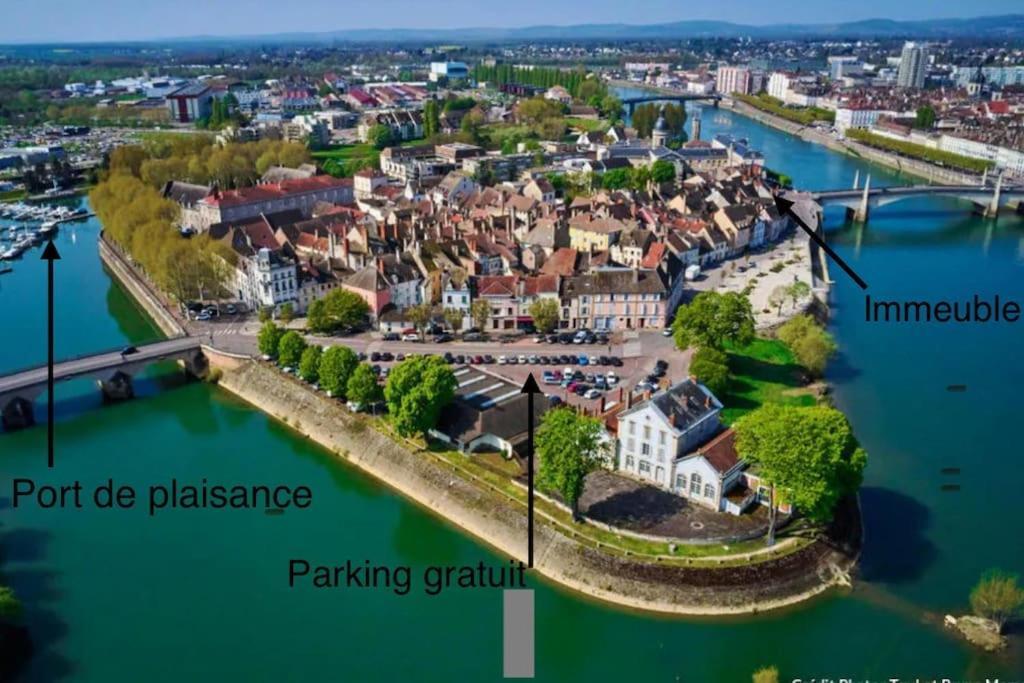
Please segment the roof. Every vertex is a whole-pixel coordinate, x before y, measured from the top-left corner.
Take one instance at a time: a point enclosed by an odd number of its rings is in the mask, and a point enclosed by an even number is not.
[[[272,200],[292,195],[343,187],[352,185],[352,179],[342,178],[337,178],[327,175],[320,175],[307,178],[287,180],[275,183],[268,183],[224,191],[218,194],[205,197],[202,201],[210,205],[225,207]]]
[[[736,433],[733,429],[729,428],[698,449],[695,454],[703,456],[708,463],[721,475],[726,473],[737,465],[740,459],[736,451],[735,442]]]
[[[691,379],[687,379],[655,394],[648,400],[636,404],[630,409],[620,414],[620,420],[625,416],[649,407],[656,408],[677,431],[685,431],[701,420],[721,408],[721,404],[709,390]]]
[[[567,282],[565,290],[565,296],[570,297],[602,293],[625,294],[662,294],[666,291],[664,284],[654,271],[648,270],[626,269],[615,269],[613,270],[603,270],[571,278]]]
[[[500,376],[489,373],[478,367],[458,367],[454,369],[458,384],[455,399],[442,410],[438,423],[437,430],[465,444],[485,434],[490,434],[509,442],[526,433],[528,426],[527,395],[522,393],[520,385]],[[538,424],[540,416],[549,408],[547,397],[538,394],[535,398],[534,416]]]

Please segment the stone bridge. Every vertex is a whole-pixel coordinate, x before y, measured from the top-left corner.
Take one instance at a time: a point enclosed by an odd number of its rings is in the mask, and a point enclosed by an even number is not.
[[[621,99],[622,103],[631,117],[636,106],[640,104],[654,102],[675,102],[684,103],[690,101],[710,101],[717,107],[722,97],[720,94],[705,94],[687,93],[683,94],[656,94],[633,97],[629,97]]]
[[[1015,206],[1019,209],[1024,198],[1024,186],[1014,185],[1004,187],[1002,175],[991,186],[986,176],[979,185],[926,185],[871,188],[871,175],[867,175],[863,189],[857,188],[859,172],[852,189],[827,190],[808,193],[809,197],[821,207],[838,205],[846,207],[848,216],[856,222],[867,222],[871,207],[882,206],[909,198],[925,196],[944,196],[967,200],[973,203],[985,217],[995,217],[1003,205]]]
[[[65,360],[54,365],[54,383],[81,378],[92,378],[96,380],[105,398],[111,400],[121,400],[133,397],[132,377],[150,364],[168,360],[177,360],[182,362],[187,372],[198,377],[205,375],[208,365],[199,339],[195,337],[182,337],[139,346],[133,353],[123,354],[121,350],[112,350]],[[33,402],[48,389],[48,365],[42,365],[0,377],[0,407],[4,429],[17,429],[34,424]]]

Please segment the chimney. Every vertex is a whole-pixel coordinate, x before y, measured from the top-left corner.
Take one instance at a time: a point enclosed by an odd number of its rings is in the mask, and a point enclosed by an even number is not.
[[[705,398],[705,408],[708,409],[711,407],[711,399],[710,395],[706,395]]]
[[[671,412],[669,417],[670,425],[674,428],[676,427],[677,417],[675,411]]]
[[[627,405],[626,404],[627,409],[630,409],[633,405],[633,393],[631,390],[627,395],[626,401]]]
[[[384,273],[384,265],[383,260],[379,257],[377,258],[376,259],[376,264],[378,272],[382,274]]]
[[[604,394],[601,395],[600,404],[600,414],[604,414],[606,409],[606,400]]]

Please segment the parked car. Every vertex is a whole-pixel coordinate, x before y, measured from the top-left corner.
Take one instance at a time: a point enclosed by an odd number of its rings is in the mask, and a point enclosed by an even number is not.
[[[495,361],[495,357],[489,354],[484,355],[484,362],[487,364],[493,364]]]
[[[615,367],[621,367],[623,366],[623,362],[621,358],[614,356],[610,358],[611,361],[611,365]]]
[[[528,357],[527,361],[531,364],[535,364],[539,363],[539,359],[537,355],[532,354]],[[522,359],[522,355],[520,358]]]
[[[547,344],[554,344],[558,343],[559,339],[559,334],[549,334],[546,338]]]
[[[447,333],[443,333],[435,336],[434,341],[436,343],[446,343],[451,341],[454,339],[452,335]]]
[[[549,405],[552,408],[556,407],[562,404],[563,402],[562,398],[556,395],[548,395]]]
[[[585,355],[580,355],[577,360],[577,364],[583,366],[585,366],[589,364],[589,358]]]
[[[479,342],[484,341],[484,337],[482,333],[476,332],[467,332],[462,335],[463,340],[467,342]]]
[[[382,335],[382,341],[399,341],[401,337],[400,337],[399,333],[395,332],[387,332]]]
[[[401,340],[405,342],[420,342],[420,337],[418,333],[413,332],[411,333],[402,333]]]
[[[460,354],[456,355],[455,360],[456,364],[463,364],[466,362],[466,358],[463,354]]]
[[[584,393],[584,398],[589,399],[595,399],[600,397],[601,393],[596,389],[589,389]]]
[[[195,315],[195,319],[198,321],[209,321],[213,317],[209,313],[204,310]]]
[[[226,307],[226,312],[231,315],[235,315],[238,311],[237,307],[233,304],[228,304]]]
[[[445,352],[443,355],[443,359],[445,362],[450,364],[454,362],[455,358],[451,352]]]
[[[508,363],[508,358],[504,355],[499,355],[497,359],[497,363],[500,365],[504,365]]]

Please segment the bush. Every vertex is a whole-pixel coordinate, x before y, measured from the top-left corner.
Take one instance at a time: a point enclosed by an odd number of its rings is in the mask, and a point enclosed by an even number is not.
[[[795,317],[780,327],[777,334],[779,338],[791,349],[798,361],[812,376],[820,377],[823,373],[829,359],[836,351],[837,346],[832,336],[809,315],[804,314]]]
[[[1009,620],[1024,613],[1024,589],[1018,585],[1018,575],[994,569],[985,573],[970,595],[970,603],[973,611],[979,616],[990,619],[996,623],[1001,631]]]

